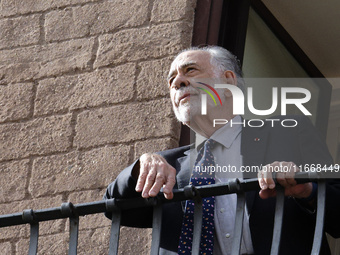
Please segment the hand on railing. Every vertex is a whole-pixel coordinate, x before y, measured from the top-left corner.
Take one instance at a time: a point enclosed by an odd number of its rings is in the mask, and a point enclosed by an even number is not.
[[[292,162],[280,162],[276,161],[272,163],[264,166],[258,174],[259,185],[261,189],[259,194],[262,199],[267,199],[267,198],[276,196],[276,183],[277,182],[278,184],[285,189],[285,195],[297,198],[306,198],[310,196],[313,190],[313,186],[311,182],[300,184],[296,183],[295,177],[296,173],[300,172],[300,168]],[[276,181],[273,180],[276,178]]]
[[[135,190],[138,192],[142,192],[142,197],[144,198],[155,197],[160,191],[163,186],[163,192],[166,199],[173,199],[173,188],[176,182],[176,170],[161,156],[157,154],[145,153],[140,158],[139,169],[134,169],[133,175],[137,180],[137,184]]]

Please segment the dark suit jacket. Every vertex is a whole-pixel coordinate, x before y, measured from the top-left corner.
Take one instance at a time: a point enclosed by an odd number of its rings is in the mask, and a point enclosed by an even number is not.
[[[242,133],[241,155],[243,155],[243,164],[249,166],[270,164],[275,161],[291,161],[297,165],[310,164],[332,164],[332,159],[325,144],[316,131],[307,117],[295,117],[299,124],[293,128],[283,127],[276,121],[274,129],[269,122],[261,128],[244,127]],[[310,254],[312,246],[316,215],[305,208],[302,202],[286,197],[280,249],[280,254],[299,255]],[[247,192],[247,205],[250,216],[249,221],[253,245],[255,253],[261,255],[270,254],[271,243],[274,218],[275,198],[263,200],[258,196],[258,192]],[[162,248],[176,252],[182,223],[183,209],[180,202],[163,204],[163,212],[161,242]],[[338,201],[340,193],[340,182],[335,180],[327,182],[326,201],[325,231],[335,237],[340,237],[340,205]],[[190,174],[189,157],[190,145],[165,151],[159,153],[177,170],[177,182],[174,188],[182,188],[189,184]],[[134,167],[139,167],[138,159],[134,164],[123,170],[115,181],[109,185],[104,198],[136,197],[141,195],[133,191],[137,181],[131,176],[131,172]],[[128,210],[123,213],[122,220],[123,225],[138,227],[151,227],[152,219],[152,211],[150,207],[138,210]],[[325,235],[321,254],[330,254]],[[244,176],[246,178],[255,176]]]

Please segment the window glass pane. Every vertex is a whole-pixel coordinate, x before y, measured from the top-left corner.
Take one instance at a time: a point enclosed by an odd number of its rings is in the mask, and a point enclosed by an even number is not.
[[[283,82],[275,82],[275,80],[267,79],[267,83],[262,79],[256,81],[252,79],[256,85],[253,89],[254,106],[260,109],[269,109],[272,103],[272,87],[278,87],[278,91],[280,92],[281,87],[290,87],[294,86],[308,89],[311,93],[312,97],[308,103],[304,104],[308,110],[312,113],[311,119],[315,123],[319,97],[319,88],[315,82],[310,79],[308,75],[300,65],[284,46],[256,12],[252,8],[250,9],[243,64],[244,78],[293,78],[294,82],[290,83],[288,79]],[[301,114],[301,112],[295,107],[287,107],[287,114]],[[253,118],[256,117],[248,112],[245,118]],[[279,107],[271,116],[280,114]],[[291,95],[290,93],[289,97],[301,97],[301,95]],[[297,80],[296,78],[306,78]]]

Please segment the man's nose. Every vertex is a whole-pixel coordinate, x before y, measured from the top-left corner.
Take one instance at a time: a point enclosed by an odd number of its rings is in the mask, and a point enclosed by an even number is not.
[[[179,89],[179,88],[188,86],[190,83],[189,81],[185,76],[181,75],[177,75],[174,81],[173,81],[175,86],[176,86],[177,89]]]

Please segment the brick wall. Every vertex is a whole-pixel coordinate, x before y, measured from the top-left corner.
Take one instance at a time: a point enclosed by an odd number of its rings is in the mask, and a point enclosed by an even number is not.
[[[38,209],[58,206],[67,201],[78,203],[100,200],[107,185],[116,178],[119,171],[145,152],[156,151],[176,146],[179,138],[179,123],[174,119],[164,79],[172,58],[179,50],[190,46],[195,4],[196,0],[133,0],[0,0],[0,214],[19,212],[29,208]],[[110,222],[102,215],[93,215],[80,218],[79,254],[107,254]],[[68,220],[40,223],[39,254],[67,254]],[[0,228],[0,254],[27,254],[29,239],[29,226]],[[123,228],[120,246],[120,254],[146,254],[150,246],[150,230]]]

